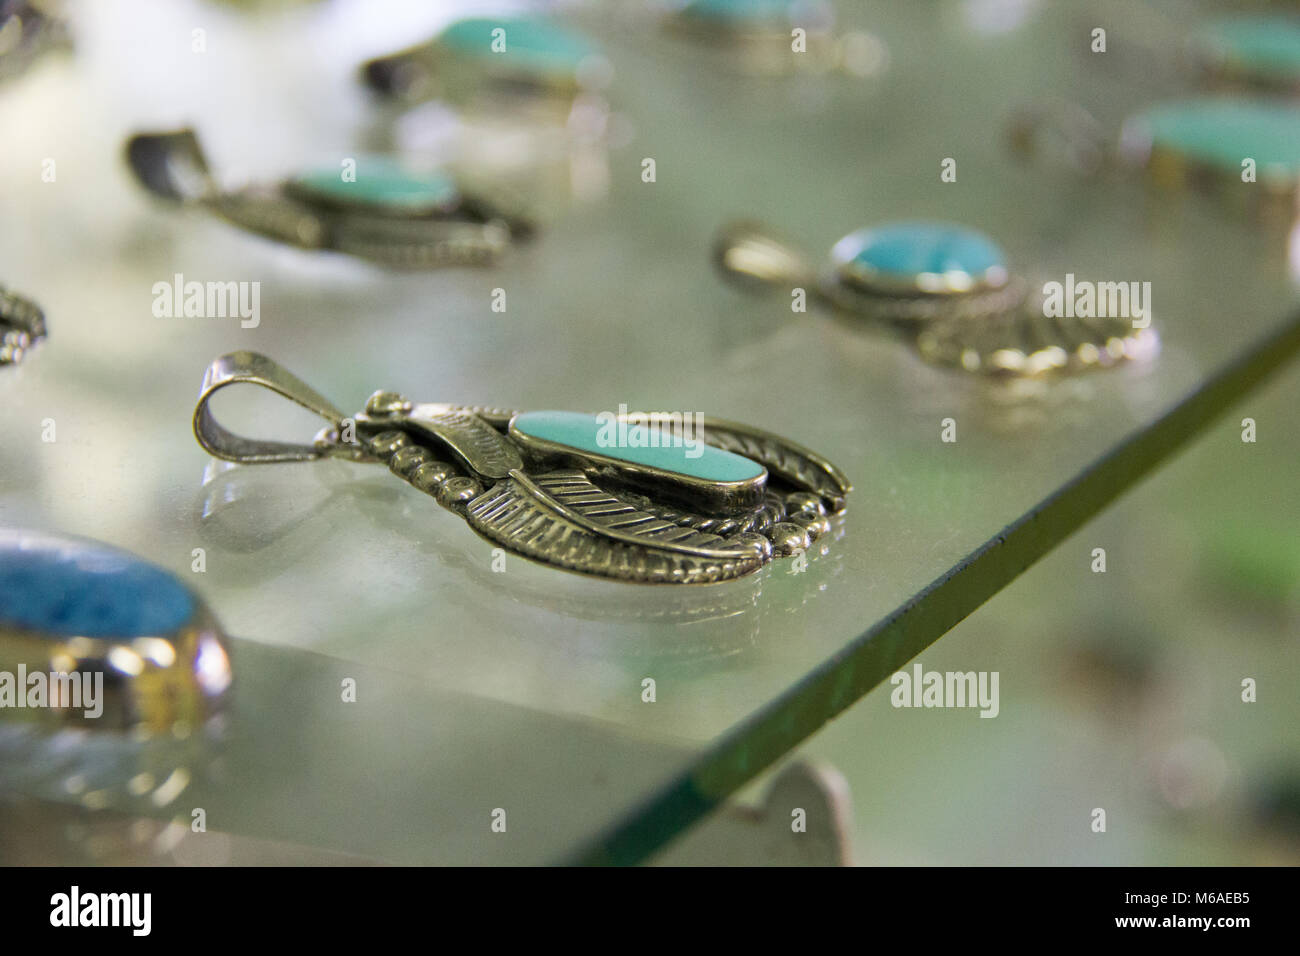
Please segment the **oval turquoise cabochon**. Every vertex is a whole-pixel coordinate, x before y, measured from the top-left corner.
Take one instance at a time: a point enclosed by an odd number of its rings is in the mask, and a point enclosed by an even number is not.
[[[1271,168],[1290,174],[1300,171],[1300,108],[1281,100],[1232,98],[1227,97],[1183,101],[1155,107],[1130,119],[1125,125],[1124,142],[1129,149],[1157,146],[1216,167],[1240,171],[1243,158],[1252,157],[1261,173]]]
[[[1225,18],[1212,24],[1201,32],[1197,39],[1203,49],[1224,64],[1258,78],[1275,81],[1293,81],[1300,76],[1300,21],[1290,16],[1263,15]]]
[[[306,171],[292,179],[292,185],[298,190],[327,200],[367,204],[392,208],[424,208],[449,204],[458,197],[458,188],[452,177],[441,171],[420,172],[411,170],[388,158],[377,156],[361,156],[356,159],[355,178],[344,179],[342,165],[328,166]]]
[[[627,425],[621,435],[614,417],[562,411],[536,411],[518,414],[512,421],[512,429],[524,435],[565,446],[579,453],[586,452],[703,480],[722,482],[749,482],[765,473],[763,466],[745,457],[700,442],[696,445],[697,436],[689,434],[678,438],[666,430],[638,425]]]
[[[128,638],[169,635],[185,625],[195,614],[195,598],[173,575],[127,553],[96,544],[62,540],[38,535],[17,534],[0,536],[0,626],[13,627],[51,637]]]
[[[1000,247],[990,238],[977,230],[950,223],[917,221],[884,224],[851,233],[835,245],[832,255],[838,265],[851,267],[864,267],[865,272],[892,282],[908,283],[923,274],[965,274],[977,282],[990,271],[1005,268],[1005,257]]]
[[[596,52],[595,46],[581,35],[539,19],[524,18],[470,18],[459,20],[447,26],[439,36],[439,42],[461,54],[499,58],[508,65],[519,65],[540,70],[574,70],[586,58]],[[496,28],[504,31],[505,51],[495,52],[492,45]]]
[[[721,23],[739,23],[750,24],[759,23],[792,22],[798,6],[791,0],[691,0],[680,10],[684,14]]]

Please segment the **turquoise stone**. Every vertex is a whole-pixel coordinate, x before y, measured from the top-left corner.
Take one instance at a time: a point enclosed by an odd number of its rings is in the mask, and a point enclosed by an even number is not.
[[[541,19],[529,18],[468,18],[451,23],[438,37],[441,44],[461,55],[497,59],[504,65],[540,72],[573,72],[583,60],[597,52],[596,47],[581,35],[558,27]],[[505,30],[505,51],[493,52],[493,31],[499,28]]]
[[[670,432],[639,425],[627,425],[624,435],[627,441],[620,443],[616,422],[590,414],[559,411],[537,411],[518,414],[512,422],[512,429],[526,436],[562,445],[579,453],[591,453],[694,478],[720,482],[740,482],[753,480],[764,473],[763,466],[745,457],[702,443],[692,449],[685,445],[673,446],[674,437]],[[700,452],[699,457],[689,457],[688,452]],[[662,447],[651,447],[656,440]],[[689,435],[693,443],[697,436]]]
[[[1000,247],[982,232],[956,225],[934,222],[901,222],[860,230],[842,239],[833,249],[833,259],[852,276],[870,285],[907,287],[925,286],[924,276],[945,276],[945,285],[957,291],[1000,278],[1005,278],[1005,257]]]
[[[387,157],[357,157],[355,181],[344,180],[342,166],[325,167],[307,171],[290,181],[294,192],[329,202],[359,204],[413,212],[446,206],[454,202],[459,195],[455,180],[441,171],[413,172]]]
[[[127,553],[102,546],[33,538],[0,538],[0,625],[51,637],[128,638],[169,635],[185,625],[195,613],[195,600],[176,577]]]
[[[1290,17],[1272,16],[1244,16],[1217,21],[1200,35],[1201,46],[1217,61],[1235,71],[1257,79],[1274,82],[1292,82],[1300,78],[1300,21]]]
[[[1145,144],[1175,152],[1195,161],[1236,173],[1240,172],[1243,158],[1253,158],[1261,174],[1270,170],[1293,176],[1300,171],[1300,108],[1284,101],[1208,98],[1169,104],[1152,109],[1133,118],[1125,125],[1124,140],[1126,145]]]
[[[753,24],[779,22],[783,24],[789,21],[792,5],[791,0],[692,0],[680,10],[684,15],[716,22],[720,25]]]

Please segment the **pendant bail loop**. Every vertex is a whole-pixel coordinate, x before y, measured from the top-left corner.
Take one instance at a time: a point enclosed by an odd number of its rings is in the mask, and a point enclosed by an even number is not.
[[[817,285],[816,271],[797,248],[776,235],[765,224],[749,221],[741,221],[725,225],[714,240],[713,258],[723,277],[744,288],[767,291],[802,286],[812,289]]]
[[[208,407],[209,400],[216,391],[229,385],[243,383],[262,386],[283,396],[325,419],[336,430],[342,426],[345,415],[331,403],[295,376],[266,356],[250,351],[236,351],[215,359],[205,373],[193,419],[194,432],[200,445],[215,457],[239,463],[265,463],[313,460],[328,456],[359,457],[359,449],[319,436],[314,444],[298,444],[243,438],[229,431],[217,422]]]

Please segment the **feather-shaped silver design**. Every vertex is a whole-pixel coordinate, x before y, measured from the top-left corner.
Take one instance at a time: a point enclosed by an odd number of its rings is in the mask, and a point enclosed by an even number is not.
[[[581,471],[552,472],[532,479],[518,471],[469,503],[465,514],[471,526],[484,536],[520,554],[575,571],[643,583],[710,583],[739,577],[757,570],[764,562],[761,547],[741,541],[730,544],[723,537],[681,526],[625,504],[592,484]]]
[[[742,468],[747,477],[708,477],[665,469],[618,448],[596,453],[583,446],[544,439],[520,426],[521,416],[504,409],[413,403],[391,392],[375,392],[362,412],[348,418],[302,382],[264,356],[241,351],[216,360],[206,373],[194,419],[198,442],[218,457],[249,463],[304,460],[329,456],[385,463],[393,473],[462,517],[483,537],[519,555],[571,571],[636,583],[693,584],[722,582],[752,573],[776,556],[798,553],[831,529],[826,515],[842,511],[851,485],[841,471],[817,453],[750,426],[703,417],[701,439],[714,452],[713,467]],[[240,382],[264,386],[320,414],[330,423],[311,445],[250,441],[227,431],[213,419],[207,403],[216,390]]]

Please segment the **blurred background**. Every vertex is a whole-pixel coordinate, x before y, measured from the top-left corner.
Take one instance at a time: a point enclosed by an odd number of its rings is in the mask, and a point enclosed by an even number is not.
[[[1132,491],[919,657],[928,671],[1000,670],[1001,714],[981,720],[973,710],[894,710],[885,685],[809,741],[802,756],[830,762],[852,783],[854,860],[859,864],[1126,865],[1294,865],[1300,857],[1297,792],[1300,704],[1291,688],[1297,673],[1297,466],[1295,426],[1289,415],[1300,389],[1294,368],[1246,400],[1161,471]],[[1241,457],[1241,417],[1273,421],[1277,436]],[[1106,808],[1108,830],[1097,835],[1089,827],[1094,807]],[[1242,701],[1243,679],[1254,678],[1259,691],[1255,704]],[[1094,547],[1107,551],[1107,573],[1092,573]]]

